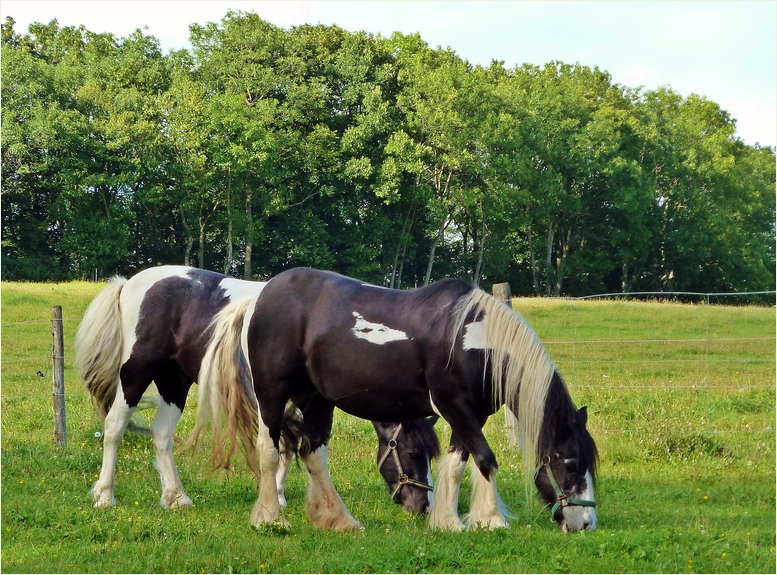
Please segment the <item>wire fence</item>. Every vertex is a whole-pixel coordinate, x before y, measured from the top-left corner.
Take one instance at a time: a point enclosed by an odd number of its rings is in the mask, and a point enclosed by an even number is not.
[[[562,299],[573,306],[572,338],[550,338],[542,341],[567,374],[568,384],[573,393],[607,390],[614,393],[739,392],[762,389],[775,389],[775,329],[770,336],[761,335],[736,337],[718,335],[720,326],[711,325],[710,314],[716,299],[759,297],[775,296],[775,291],[741,293],[643,292],[620,294],[606,294]],[[579,316],[580,306],[592,300],[621,299],[647,298],[652,300],[689,302],[693,298],[706,307],[706,321],[701,335],[688,337],[657,337],[632,338],[627,336],[602,338],[577,336],[586,332],[585,319]],[[17,377],[30,378],[34,375],[47,383],[51,381],[53,353],[42,355],[39,348],[24,358],[16,350],[5,351],[5,341],[13,341],[20,328],[28,332],[30,327],[41,326],[41,339],[50,336],[51,319],[1,323],[4,352],[0,360],[4,372],[14,371]],[[52,401],[51,387],[44,391],[42,387],[20,394],[16,385],[13,392],[6,394],[4,385],[0,394],[4,415],[8,414],[26,400],[32,400],[36,403]],[[88,393],[80,385],[77,372],[72,364],[72,357],[67,357],[65,366],[66,402],[85,408],[91,403]],[[603,348],[609,353],[614,345],[623,350],[623,358],[617,359],[607,358],[607,367],[616,367],[628,373],[629,382],[603,373],[599,382],[592,380],[591,371],[603,362],[599,357]],[[676,383],[670,368],[666,368],[663,377],[655,377],[654,370],[669,363],[687,372],[692,365],[699,367],[692,378]],[[773,433],[771,425],[758,429],[711,429],[715,434]],[[8,429],[3,425],[3,435],[50,436],[48,432],[41,430],[22,432]],[[607,429],[597,431],[609,434],[628,434],[643,433],[643,429]],[[81,320],[76,318],[62,318],[70,337]],[[676,357],[676,351],[680,346],[689,357]],[[740,377],[743,370],[747,372],[747,378]],[[732,346],[739,348],[727,355]],[[73,355],[71,346],[65,355]],[[668,361],[666,356],[671,353],[675,355]]]

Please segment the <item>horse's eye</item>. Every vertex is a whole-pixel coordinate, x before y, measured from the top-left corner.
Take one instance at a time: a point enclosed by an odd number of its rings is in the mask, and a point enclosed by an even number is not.
[[[578,464],[578,460],[576,459],[565,459],[564,461],[566,469],[569,472],[574,472],[577,470]]]

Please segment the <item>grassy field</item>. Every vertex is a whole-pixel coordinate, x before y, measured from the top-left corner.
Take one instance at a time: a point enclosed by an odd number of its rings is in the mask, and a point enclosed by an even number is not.
[[[2,572],[111,572],[467,572],[710,572],[775,573],[775,308],[714,306],[647,302],[514,299],[513,305],[535,328],[567,380],[577,405],[589,405],[589,424],[601,452],[597,530],[564,536],[551,522],[533,493],[525,500],[520,458],[508,442],[502,412],[491,418],[485,431],[500,463],[499,489],[514,516],[509,531],[450,533],[428,531],[423,518],[406,515],[390,499],[374,463],[377,440],[370,424],[337,412],[330,452],[330,473],[350,511],[366,527],[363,532],[345,534],[315,531],[304,514],[305,473],[292,468],[287,488],[289,530],[249,528],[248,517],[256,495],[256,480],[238,463],[233,472],[210,476],[202,472],[202,454],[176,454],[184,485],[196,506],[184,512],[166,512],[159,507],[160,486],[150,439],[127,436],[120,447],[116,486],[117,508],[93,510],[88,493],[100,470],[101,454],[100,426],[72,363],[73,336],[87,304],[102,286],[88,283],[36,284],[2,283]],[[62,304],[66,338],[67,448],[52,444],[50,306]],[[179,439],[192,428],[196,388],[179,427]],[[469,481],[464,480],[459,511],[468,509]],[[438,430],[444,445],[451,432],[438,423]]]

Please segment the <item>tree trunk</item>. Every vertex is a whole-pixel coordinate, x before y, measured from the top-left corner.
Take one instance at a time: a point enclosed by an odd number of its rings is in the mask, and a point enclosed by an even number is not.
[[[224,266],[224,274],[228,274],[231,267],[232,262],[233,248],[232,241],[233,221],[231,207],[231,170],[228,168],[227,195],[227,211],[228,223],[226,243],[226,254]]]
[[[440,227],[436,237],[432,244],[426,273],[423,285],[428,285],[431,277],[436,249],[438,245],[442,243],[444,239],[444,231],[447,226],[448,215],[443,215],[440,222]],[[445,168],[439,170],[435,170],[434,183],[436,194],[441,203],[447,195],[452,177],[452,170],[448,171],[447,177],[443,184],[443,179]]]
[[[629,258],[624,255],[622,263],[622,293],[628,292],[631,288],[630,283],[628,279],[628,262]]]
[[[252,194],[250,188],[246,185],[246,220],[247,222],[246,229],[244,265],[244,279],[248,280],[252,280],[252,250],[254,230],[254,224],[252,214]]]
[[[565,274],[565,269],[571,242],[571,226],[569,226],[565,232],[561,234],[561,240],[560,253],[557,258],[556,277],[554,284],[553,294],[556,296],[560,296],[563,285],[563,282]]]
[[[199,240],[198,252],[198,266],[200,269],[204,269],[204,262],[205,240],[205,233],[206,223],[201,217],[199,228],[199,235],[198,242]]]
[[[405,236],[410,218],[412,206],[408,210],[408,212],[403,221],[403,226],[395,254],[391,274],[391,278],[389,287],[393,290],[397,274],[397,268],[399,261],[400,253],[405,242]]]
[[[437,246],[442,244],[444,237],[444,231],[447,226],[448,216],[447,214],[441,218],[439,228],[431,247],[427,269],[423,285],[428,285],[430,280],[434,262],[434,258]]]
[[[533,286],[535,295],[539,295],[539,290],[537,274],[536,261],[535,254],[533,246],[532,237],[532,221],[530,217],[528,224],[528,245],[530,253],[530,261],[532,273]]]
[[[185,232],[186,241],[186,245],[184,261],[184,266],[191,266],[191,254],[193,246],[194,240],[191,229],[186,221],[185,216],[181,212],[181,219]]]
[[[481,206],[482,222],[478,259],[473,280],[475,286],[478,287],[480,278],[482,274],[484,255],[484,250],[487,232],[486,219],[485,211],[482,205]]]
[[[553,219],[551,216],[549,223],[547,243],[546,266],[546,282],[547,280],[546,292],[548,296],[551,294],[553,280],[552,269],[552,256],[554,237],[554,226]]]

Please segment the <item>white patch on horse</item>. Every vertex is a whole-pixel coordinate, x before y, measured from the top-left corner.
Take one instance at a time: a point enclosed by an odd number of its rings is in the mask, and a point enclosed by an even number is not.
[[[260,293],[268,282],[259,282],[243,280],[229,277],[222,279],[219,283],[219,287],[225,290],[225,294],[229,301],[234,301],[241,298]]]
[[[126,362],[130,355],[136,339],[136,330],[139,320],[140,307],[144,301],[147,292],[160,281],[173,277],[177,277],[190,280],[188,273],[193,269],[185,266],[158,266],[160,267],[149,268],[133,276],[125,285],[120,294],[120,303],[122,310],[123,332],[124,346],[122,360],[122,365]]]
[[[394,341],[407,340],[408,338],[406,333],[402,331],[390,328],[382,324],[369,322],[365,320],[363,316],[357,312],[353,312],[353,315],[356,319],[355,324],[352,330],[355,337],[366,340],[377,345],[382,345]]]
[[[363,283],[360,285],[364,287],[369,287],[379,289],[389,290],[390,288],[383,286],[378,286],[373,284]]]
[[[490,347],[486,339],[483,321],[470,323],[464,327],[463,343],[462,344],[464,350],[477,349],[489,349]]]

